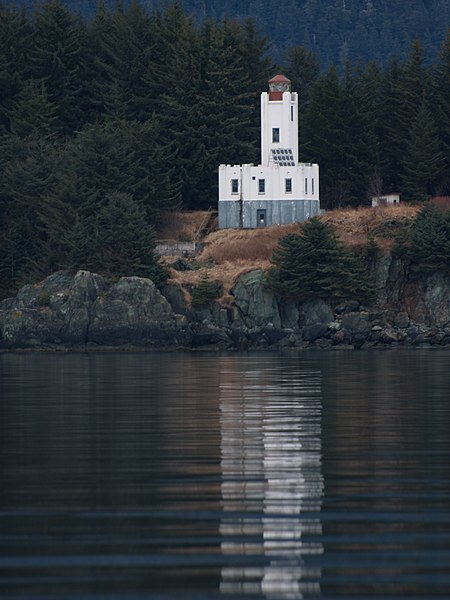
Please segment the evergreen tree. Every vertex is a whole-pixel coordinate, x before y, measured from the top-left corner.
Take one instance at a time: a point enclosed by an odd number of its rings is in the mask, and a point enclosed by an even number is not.
[[[450,274],[450,210],[445,213],[432,204],[427,204],[419,213],[416,218],[411,231],[411,242],[409,252],[409,256],[412,263],[413,270],[419,273],[429,273],[437,271],[443,271]]]
[[[206,304],[213,299],[218,297],[218,288],[217,284],[211,281],[208,273],[204,273],[201,278],[197,286],[193,290],[191,294],[192,300],[192,305],[202,305]]]
[[[362,204],[368,199],[370,182],[372,181],[377,169],[379,149],[375,126],[377,113],[372,96],[373,90],[365,85],[362,72],[359,68],[354,72],[347,66],[342,90],[343,96],[343,110],[344,144],[341,156],[343,173],[348,191],[346,202],[357,205]]]
[[[314,218],[304,223],[300,235],[294,234],[289,234],[281,238],[272,258],[273,267],[268,271],[267,279],[270,286],[283,296],[303,300],[311,296],[316,296],[327,301],[336,301],[353,298],[362,301],[370,301],[373,294],[373,288],[362,263],[357,257],[352,254],[339,242],[331,225]]]
[[[308,104],[310,87],[318,77],[320,72],[320,66],[315,53],[301,46],[295,46],[287,49],[285,61],[287,71],[286,75],[291,80],[293,90],[297,91],[299,95],[299,104],[300,112],[302,115]]]
[[[160,49],[160,31],[157,25],[158,17],[150,17],[137,0],[133,0],[126,10],[119,5],[111,18],[106,12],[102,3],[99,7],[96,17],[88,30],[88,46],[90,58],[90,67],[88,75],[90,97],[93,110],[98,110],[101,117],[108,115],[143,122],[152,117],[152,113],[157,105],[155,95],[158,91],[162,74],[157,72],[157,66],[162,70],[163,64]]]
[[[381,91],[383,101],[380,108],[379,127],[379,136],[381,152],[380,157],[380,167],[381,175],[384,185],[384,192],[400,192],[401,186],[402,157],[404,156],[407,132],[401,115],[402,107],[402,96],[401,87],[403,79],[403,68],[394,56],[384,74]]]
[[[113,192],[107,198],[105,203],[96,214],[91,217],[96,224],[90,228],[92,238],[86,237],[86,228],[78,220],[71,233],[71,240],[72,250],[71,257],[73,268],[89,268],[104,275],[148,277],[158,284],[162,282],[167,277],[167,273],[159,263],[154,251],[155,247],[155,238],[153,228],[147,224],[145,212],[129,194],[117,192]]]
[[[56,132],[57,127],[56,106],[49,100],[46,88],[44,83],[39,83],[31,80],[25,83],[10,111],[10,128],[13,133],[20,137],[24,138],[29,136],[40,137],[46,137]]]
[[[443,167],[440,178],[441,193],[450,195],[450,29],[449,27],[446,39],[440,50],[439,61],[434,72],[434,105],[435,109],[434,114],[438,129],[438,133],[441,144],[441,150],[443,154]]]
[[[345,129],[344,125],[343,96],[336,69],[330,68],[325,74],[318,78],[311,88],[310,95],[310,103],[305,115],[301,148],[301,154],[306,162],[319,162],[321,170],[321,202],[324,207],[331,208],[338,206],[347,201],[350,191],[349,186],[342,169],[342,160],[345,143]]]
[[[20,90],[22,81],[27,75],[27,50],[30,42],[31,30],[30,24],[24,13],[20,13],[15,9],[9,9],[0,5],[0,133],[9,131],[9,111]]]
[[[2,158],[0,166],[0,230],[2,239],[0,260],[1,286],[3,293],[10,292],[21,283],[25,283],[32,274],[41,272],[40,265],[45,264],[48,249],[45,243],[46,238],[40,215],[42,199],[47,192],[54,184],[60,148],[52,140],[30,137],[22,139],[14,135],[0,136],[0,154]]]
[[[444,166],[444,157],[441,151],[437,129],[430,111],[425,100],[423,100],[420,108],[412,122],[410,129],[410,133],[402,163],[402,193],[405,201],[419,201],[427,199],[434,191],[439,176]]]
[[[59,0],[46,0],[38,12],[34,24],[34,40],[30,52],[30,70],[32,79],[45,83],[50,101],[56,106],[60,129],[65,134],[71,134],[79,128],[84,121],[81,109],[82,85],[82,71],[81,66],[84,37],[83,26],[67,9],[62,6]]]
[[[105,203],[107,197],[113,192],[121,192],[130,194],[146,212],[148,223],[157,223],[162,211],[173,209],[178,205],[179,195],[179,188],[167,163],[171,163],[171,158],[157,142],[159,136],[158,123],[152,122],[141,124],[129,121],[114,120],[101,124],[88,124],[68,146],[62,158],[62,163],[57,175],[57,183],[53,193],[59,200],[72,205],[81,217],[88,219]]]

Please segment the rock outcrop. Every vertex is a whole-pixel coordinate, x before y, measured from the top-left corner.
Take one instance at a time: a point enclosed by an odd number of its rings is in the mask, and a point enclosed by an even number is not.
[[[258,268],[239,277],[231,291],[235,302],[225,308],[219,299],[194,307],[190,306],[182,289],[175,284],[166,284],[159,289],[150,280],[137,277],[123,277],[112,283],[99,275],[85,271],[75,273],[57,272],[38,284],[24,286],[15,297],[0,302],[0,349],[115,348],[133,347],[165,349],[180,348],[210,350],[264,348],[333,348],[352,349],[403,345],[414,346],[450,346],[450,278],[439,272],[426,277],[410,278],[404,263],[390,256],[383,256],[374,267],[377,290],[377,301],[373,307],[365,307],[352,300],[333,307],[320,299],[312,298],[300,303],[278,298],[265,284],[264,272]]]

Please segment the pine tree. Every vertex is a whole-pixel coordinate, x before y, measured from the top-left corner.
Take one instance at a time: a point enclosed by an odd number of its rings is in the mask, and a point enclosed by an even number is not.
[[[130,194],[146,212],[148,223],[156,223],[162,212],[178,207],[179,195],[179,188],[170,168],[171,158],[157,142],[159,137],[158,124],[150,121],[144,124],[116,119],[102,124],[87,125],[67,147],[62,158],[62,163],[57,175],[57,182],[53,193],[60,201],[69,203],[82,218],[89,219],[105,202],[107,197],[113,192],[121,192]]]
[[[297,91],[299,95],[299,103],[300,113],[303,114],[309,102],[309,93],[311,86],[318,77],[320,72],[320,66],[315,53],[301,46],[295,46],[288,49],[286,53],[285,62],[287,71],[286,75],[291,80],[293,90]]]
[[[411,259],[413,270],[419,273],[430,273],[438,271],[443,271],[450,274],[450,210],[445,213],[432,204],[427,204],[419,213],[416,218],[411,231],[411,242],[409,250],[409,258]]]
[[[40,137],[46,137],[56,133],[57,127],[56,106],[49,100],[46,88],[44,83],[39,83],[31,80],[25,83],[17,99],[13,104],[9,112],[11,125],[10,126],[11,131],[18,136],[24,138],[29,136]]]
[[[437,129],[430,111],[425,100],[423,100],[421,106],[411,124],[410,133],[402,163],[402,189],[403,199],[409,201],[421,201],[427,199],[434,191],[438,178],[444,167],[444,157],[440,149],[440,143]]]
[[[96,225],[85,231],[82,222],[78,221],[72,233],[72,254],[73,266],[77,268],[84,268],[88,267],[104,275],[110,275],[129,276],[133,275],[150,278],[157,284],[161,283],[168,275],[160,264],[154,252],[155,246],[155,238],[153,228],[147,224],[145,212],[131,196],[125,193],[113,192],[107,198],[105,203],[93,217]],[[88,237],[93,234],[93,238]]]
[[[356,205],[366,202],[369,195],[369,186],[376,173],[379,153],[378,139],[375,129],[377,117],[377,108],[373,101],[374,90],[366,85],[363,72],[358,66],[354,71],[347,65],[344,81],[342,87],[343,101],[342,105],[343,117],[344,144],[341,156],[342,166],[342,175],[345,180],[345,185],[348,191],[346,202]]]
[[[449,27],[446,39],[441,48],[439,56],[439,61],[434,71],[434,114],[438,129],[438,133],[441,143],[441,149],[444,159],[444,163],[440,178],[441,193],[450,195],[450,29]]]
[[[40,138],[28,137],[23,139],[13,135],[0,136],[0,154],[2,158],[0,166],[0,230],[2,241],[2,254],[0,258],[0,270],[3,278],[1,284],[3,290],[11,290],[20,283],[24,283],[30,275],[40,271],[39,264],[45,264],[48,250],[46,236],[40,214],[43,197],[54,184],[60,148],[53,140]]]
[[[27,77],[27,50],[30,42],[31,30],[30,24],[24,13],[20,13],[15,9],[9,9],[0,5],[0,122],[0,133],[9,131],[9,111],[20,90],[23,79]]]
[[[338,240],[332,226],[315,218],[304,223],[300,235],[294,234],[289,234],[281,238],[272,258],[273,267],[268,271],[267,279],[269,285],[281,295],[296,299],[303,300],[311,296],[316,296],[327,301],[338,301],[342,299],[356,299],[360,301],[370,301],[373,295],[373,287],[367,276],[363,265],[356,256],[352,255]]]
[[[80,100],[82,96],[82,73],[83,27],[80,21],[61,5],[60,0],[46,0],[39,10],[34,23],[34,40],[30,52],[30,71],[32,79],[43,82],[46,87],[50,101],[56,106],[61,131],[66,134],[70,134],[77,130],[83,122],[84,118],[82,113]]]
[[[193,290],[191,294],[192,300],[192,304],[195,306],[207,304],[210,301],[218,297],[218,288],[216,284],[210,280],[208,273],[204,273],[201,278],[197,286]]]
[[[330,68],[325,74],[318,78],[311,88],[310,93],[310,103],[305,114],[301,148],[301,154],[305,162],[319,162],[321,169],[321,200],[324,207],[331,208],[344,204],[349,196],[349,187],[342,169],[342,158],[345,145],[345,133],[342,89],[338,77],[336,69]]]

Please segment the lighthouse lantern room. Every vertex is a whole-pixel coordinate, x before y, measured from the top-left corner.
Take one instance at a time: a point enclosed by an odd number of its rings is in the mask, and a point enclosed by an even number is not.
[[[298,136],[298,94],[291,91],[291,81],[284,76],[279,74],[269,81],[269,92],[261,92],[261,164],[219,165],[219,228],[253,228],[292,223],[305,220],[320,213],[319,190],[319,168],[317,164],[299,163]]]

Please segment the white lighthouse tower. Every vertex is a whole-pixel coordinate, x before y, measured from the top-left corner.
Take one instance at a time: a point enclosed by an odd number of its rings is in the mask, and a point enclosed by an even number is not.
[[[319,168],[317,164],[299,163],[298,138],[298,96],[296,92],[291,92],[291,81],[282,75],[277,75],[269,81],[269,92],[261,93],[261,164],[256,166],[252,164],[236,165],[219,165],[219,228],[253,228],[292,223],[298,221],[303,221],[320,213],[319,190]]]

